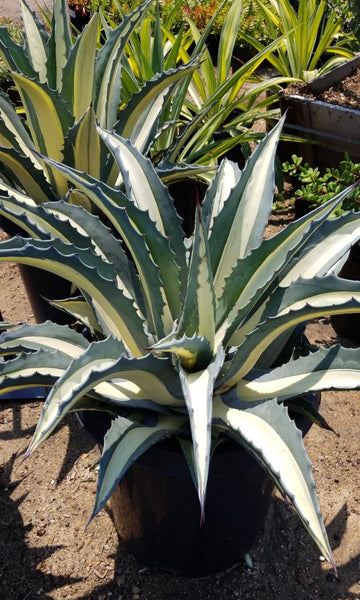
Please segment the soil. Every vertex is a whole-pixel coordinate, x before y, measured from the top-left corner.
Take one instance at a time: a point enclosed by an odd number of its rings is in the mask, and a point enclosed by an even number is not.
[[[20,24],[21,21],[20,16],[20,0],[0,0],[0,17],[5,17]],[[52,8],[52,0],[26,0],[28,5],[41,17],[41,11],[44,10],[48,13]]]
[[[311,91],[311,81],[307,84],[300,82],[296,83],[284,90],[285,95],[290,95],[298,92],[302,96],[326,102],[332,104],[358,110],[360,109],[360,68],[357,69],[349,76],[340,81],[337,85],[331,87],[315,96]]]
[[[242,560],[231,570],[206,579],[185,579],[165,572],[150,570],[137,563],[126,551],[114,528],[109,505],[86,529],[94,500],[98,451],[72,415],[30,459],[23,461],[23,455],[36,424],[42,404],[40,400],[5,401],[0,416],[0,499],[2,509],[0,517],[0,598],[7,600],[157,600],[189,598],[193,600],[222,600],[234,598],[245,600],[310,600],[320,598],[327,600],[360,600],[360,488],[359,391],[323,393],[322,398],[322,412],[337,434],[313,426],[305,441],[313,467],[320,503],[337,565],[337,577],[331,566],[321,560],[317,549],[291,508],[276,494],[273,499],[264,529],[252,553],[253,568]],[[16,265],[0,264],[0,308],[5,319],[34,321]],[[338,341],[327,318],[310,323],[307,334],[314,343],[330,345]],[[285,213],[274,216],[269,223],[272,234],[293,218]]]
[[[352,75],[344,79],[336,85],[323,92],[318,98],[320,100],[337,105],[343,106],[347,108],[358,109],[360,108],[360,69],[357,69]]]

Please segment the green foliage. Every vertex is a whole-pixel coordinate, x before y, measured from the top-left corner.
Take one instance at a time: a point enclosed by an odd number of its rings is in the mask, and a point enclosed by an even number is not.
[[[5,95],[0,96],[0,133],[1,137],[0,160],[3,166],[1,184],[3,190],[9,185],[16,186],[38,203],[48,199],[60,199],[68,190],[68,184],[61,175],[43,162],[39,153],[67,163],[101,178],[111,184],[115,183],[119,173],[115,161],[97,134],[96,121],[104,127],[112,128],[136,141],[138,149],[147,150],[156,136],[160,113],[171,91],[179,81],[192,73],[196,66],[195,62],[173,69],[177,61],[176,57],[167,71],[161,69],[135,89],[136,97],[129,111],[125,110],[129,97],[127,84],[120,77],[122,62],[127,60],[125,49],[129,38],[151,3],[147,1],[109,33],[104,43],[99,43],[100,23],[99,14],[94,15],[89,24],[77,38],[72,38],[65,0],[55,0],[50,32],[43,26],[25,2],[21,2],[24,31],[23,45],[15,44],[6,27],[0,28],[0,54],[10,70],[22,103],[22,118]],[[73,189],[69,201],[82,204],[85,198]],[[123,68],[124,78],[129,71]]]
[[[0,363],[0,394],[19,388],[37,385],[52,386],[27,453],[32,452],[46,439],[69,411],[86,409],[106,412],[113,419],[104,441],[94,515],[102,508],[126,470],[138,456],[159,440],[171,436],[193,443],[192,466],[203,515],[212,444],[232,438],[245,447],[263,466],[294,507],[324,556],[333,561],[315,492],[310,466],[300,433],[285,408],[295,399],[296,410],[308,411],[304,393],[332,388],[347,389],[360,387],[359,349],[310,347],[303,335],[304,322],[325,314],[360,311],[360,282],[340,280],[333,272],[359,236],[360,213],[346,213],[336,220],[327,218],[351,190],[344,191],[270,239],[264,240],[265,227],[271,211],[274,191],[274,160],[282,123],[278,124],[260,143],[243,168],[224,159],[193,214],[195,226],[191,236],[186,237],[169,192],[151,163],[128,139],[97,125],[97,133],[112,155],[121,174],[115,186],[43,155],[42,161],[74,186],[95,206],[100,218],[63,199],[38,205],[32,199],[9,186],[0,200],[0,213],[25,229],[30,237],[18,236],[0,243],[0,261],[30,264],[69,279],[78,291],[78,297],[56,303],[88,328],[89,339],[71,328],[49,323],[14,328],[0,335],[0,355],[17,358]],[[321,418],[311,413],[317,423]]]
[[[271,42],[271,39],[268,33],[266,24],[262,12],[257,4],[256,0],[248,0],[243,2],[243,8],[239,30],[238,42],[239,46],[244,44],[242,34],[244,33],[253,37],[265,45]],[[269,0],[265,0],[264,5],[270,7],[270,3]]]
[[[302,185],[292,193],[292,197],[286,201],[291,203],[298,199],[308,202],[309,210],[311,210],[326,202],[332,197],[351,185],[359,181],[360,177],[360,164],[352,162],[347,154],[345,159],[339,163],[339,168],[328,167],[322,173],[318,167],[310,167],[308,163],[303,163],[303,158],[293,155],[290,162],[283,163],[283,173],[292,180],[296,180]],[[357,185],[334,211],[332,216],[338,216],[349,210],[360,211],[360,190]],[[281,194],[277,196],[278,207],[284,202],[284,198]]]
[[[351,10],[351,26],[354,33],[356,37],[358,42],[360,42],[360,5],[358,1],[359,0],[349,0],[348,5],[349,3],[349,7]]]
[[[353,56],[352,48],[353,42],[353,36],[342,30],[343,21],[336,11],[330,8],[324,0],[299,0],[296,5],[289,0],[270,0],[270,8],[260,0],[256,0],[263,13],[270,39],[275,40],[280,35],[284,36],[282,42],[271,55],[268,60],[278,72],[284,75],[307,81],[332,69],[337,65]],[[260,50],[264,47],[257,39],[244,33],[243,38],[256,49]]]
[[[216,166],[218,157],[237,144],[245,144],[254,137],[250,130],[254,120],[272,115],[274,111],[268,110],[276,96],[269,96],[257,103],[258,96],[268,89],[277,90],[283,78],[267,81],[257,80],[250,90],[245,87],[246,82],[254,79],[254,72],[272,49],[258,54],[235,73],[231,74],[231,59],[236,37],[241,4],[234,1],[227,14],[220,38],[216,76],[212,58],[205,48],[209,28],[201,34],[193,23],[190,29],[175,36],[158,17],[146,17],[152,2],[147,0],[115,26],[103,24],[103,43],[100,43],[100,16],[96,12],[88,25],[77,38],[72,38],[66,10],[66,0],[55,0],[50,32],[41,24],[25,2],[21,2],[24,25],[24,44],[20,45],[13,43],[6,27],[0,29],[0,52],[9,69],[23,105],[21,119],[4,96],[0,98],[1,135],[4,147],[0,149],[0,159],[4,166],[3,186],[15,184],[37,202],[61,197],[69,188],[62,176],[39,158],[39,153],[64,162],[113,184],[119,175],[117,165],[97,134],[95,122],[132,140],[138,149],[149,155],[167,180],[205,172],[207,166]],[[69,201],[83,203],[85,198],[74,189]],[[218,141],[214,137],[219,130],[226,131],[227,139]],[[28,156],[28,163],[25,168],[20,154]],[[172,166],[181,162],[181,170]]]
[[[10,19],[1,16],[0,21],[0,26],[8,29],[11,39],[15,41],[16,43],[21,44],[23,40],[23,35],[21,26],[16,23]],[[0,83],[2,86],[6,82],[11,82],[11,76],[9,68],[4,60],[0,56]]]
[[[171,31],[178,32],[182,26],[188,27],[188,20],[190,19],[200,31],[204,31],[209,22],[218,11],[215,19],[212,24],[210,33],[214,35],[220,34],[228,10],[231,4],[230,0],[225,3],[218,0],[205,0],[200,3],[193,0],[182,0],[174,3],[170,0],[164,0],[160,5],[161,12],[163,23],[171,17]],[[237,46],[243,44],[241,32],[255,36],[259,41],[266,43],[270,41],[267,34],[266,25],[262,14],[255,0],[243,0],[242,5],[242,10],[239,25],[239,32],[237,36]],[[122,14],[128,14],[140,4],[140,0],[128,0],[124,1],[116,0],[90,0],[90,6],[92,10],[101,10],[105,15],[116,22],[120,19]],[[269,0],[264,0],[266,5],[269,5]]]
[[[159,127],[162,131],[155,139],[148,153],[160,168],[175,161],[180,162],[216,165],[218,158],[238,144],[246,155],[248,151],[248,142],[260,136],[251,131],[252,124],[259,118],[269,119],[278,113],[273,108],[281,84],[289,80],[282,77],[264,80],[255,74],[258,68],[276,46],[278,42],[256,55],[234,72],[232,66],[234,50],[242,26],[243,4],[238,0],[231,3],[224,2],[213,5],[214,11],[204,29],[187,17],[186,26],[178,28],[176,24],[181,3],[153,4],[132,34],[126,47],[126,60],[123,65],[123,96],[125,101],[129,101],[131,97],[146,80],[165,68],[174,68],[179,62],[186,63],[197,58],[200,67],[178,87],[159,115]],[[217,52],[209,52],[206,47],[215,22],[221,14]],[[125,13],[131,6],[117,4],[117,8]],[[114,25],[110,17],[108,26],[104,25],[105,35]],[[130,103],[129,110],[136,111],[136,105]],[[269,89],[272,93],[266,94]]]
[[[205,164],[216,164],[218,157],[236,145],[246,146],[249,141],[260,137],[251,131],[252,124],[258,119],[268,119],[278,113],[272,107],[283,82],[289,82],[288,78],[276,77],[265,80],[256,75],[256,71],[280,42],[275,42],[261,52],[257,53],[237,70],[232,71],[232,56],[238,32],[238,25],[242,8],[241,1],[234,1],[229,8],[221,30],[216,58],[212,57],[206,46],[212,23],[210,22],[203,33],[189,20],[190,33],[196,46],[190,55],[184,54],[186,59],[201,56],[199,68],[193,75],[191,83],[190,78],[178,87],[171,103],[170,110],[166,118],[168,122],[177,123],[177,128],[165,129],[165,133],[156,140],[155,146],[156,154],[161,157],[161,163],[186,162]],[[215,135],[219,133],[225,133],[225,137],[216,142]],[[244,85],[248,82],[253,82],[251,86]],[[179,37],[174,36],[173,44]],[[271,90],[273,94],[265,94]]]
[[[327,0],[328,10],[335,12],[341,25],[341,31],[348,34],[353,37],[352,48],[355,52],[359,50],[360,20],[360,6],[358,0]]]

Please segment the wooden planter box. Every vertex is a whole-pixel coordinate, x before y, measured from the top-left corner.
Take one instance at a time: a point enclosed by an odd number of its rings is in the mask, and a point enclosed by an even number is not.
[[[328,73],[310,82],[285,90],[280,97],[280,105],[282,114],[287,113],[286,123],[283,132],[303,138],[312,143],[283,142],[280,152],[280,160],[288,160],[293,153],[304,157],[305,161],[312,165],[322,167],[337,166],[347,152],[355,162],[360,162],[360,105],[358,110],[351,109],[324,102],[316,99],[319,94],[338,83],[350,75],[360,67],[360,56],[357,56]],[[314,98],[305,97],[302,93],[311,94]]]

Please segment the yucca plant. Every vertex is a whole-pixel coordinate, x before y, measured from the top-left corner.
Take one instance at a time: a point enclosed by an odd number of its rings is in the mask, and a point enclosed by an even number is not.
[[[237,0],[229,5],[226,0],[220,4],[204,31],[200,32],[190,18],[186,27],[181,27],[175,34],[172,30],[172,23],[181,3],[175,2],[172,10],[164,17],[159,5],[148,11],[131,33],[123,54],[122,67],[122,100],[130,105],[120,116],[123,121],[129,113],[137,114],[137,92],[141,90],[145,82],[154,78],[156,74],[176,68],[180,64],[190,64],[198,60],[198,68],[188,74],[176,88],[164,104],[159,116],[159,134],[155,135],[149,147],[149,154],[162,171],[175,163],[200,163],[204,165],[217,164],[217,159],[236,145],[245,144],[257,136],[250,129],[258,118],[274,117],[277,111],[272,108],[281,84],[289,82],[291,78],[276,77],[263,79],[255,73],[259,67],[281,42],[277,40],[264,49],[234,72],[232,72],[233,51],[239,31],[242,11],[242,1]],[[216,15],[223,10],[226,16],[219,35],[219,48],[215,61],[206,47]],[[115,23],[102,17],[103,33],[105,37],[110,35]],[[214,138],[219,131],[226,131],[228,135],[225,140],[219,141]],[[124,135],[119,124],[118,133]],[[265,95],[269,89],[273,93]]]
[[[85,325],[91,337],[57,324],[22,325],[4,332],[0,338],[0,353],[9,359],[0,365],[0,393],[31,386],[52,386],[26,455],[38,448],[70,410],[106,411],[114,420],[105,438],[93,516],[103,507],[127,469],[137,457],[162,438],[175,437],[181,441],[192,469],[203,515],[212,446],[230,437],[239,443],[262,464],[284,496],[288,498],[324,556],[333,561],[301,433],[290,418],[285,403],[321,421],[304,397],[304,393],[332,388],[347,389],[360,387],[360,349],[312,347],[303,338],[303,323],[321,315],[360,311],[360,282],[340,280],[334,273],[353,242],[360,237],[360,214],[350,212],[336,219],[327,219],[347,193],[343,192],[265,241],[264,232],[272,206],[274,189],[274,159],[281,123],[264,138],[243,169],[224,159],[196,212],[193,236],[186,238],[170,196],[151,163],[127,140],[98,126],[98,135],[114,156],[123,179],[123,190],[110,186],[88,174],[42,156],[42,160],[80,190],[109,222],[111,229],[85,209],[62,200],[39,205],[21,194],[1,198],[0,213],[24,226],[31,238],[16,237],[0,243],[0,260],[34,265],[63,276],[76,284],[80,295],[59,304]]]
[[[154,142],[152,153],[161,158],[161,166],[179,162],[203,164],[217,164],[217,159],[236,145],[246,145],[249,141],[260,138],[251,129],[256,120],[278,117],[277,109],[272,108],[282,84],[292,81],[291,77],[282,77],[262,78],[257,72],[259,68],[276,49],[282,40],[275,40],[238,68],[233,71],[233,53],[240,27],[242,11],[242,1],[237,0],[228,5],[226,0],[221,3],[203,31],[199,31],[192,19],[187,19],[189,30],[174,35],[168,28],[165,32],[167,39],[173,49],[179,45],[180,36],[185,36],[186,43],[181,46],[181,57],[185,64],[201,56],[199,68],[181,82],[162,112],[160,120],[164,125],[168,122],[178,124],[178,129],[164,127],[165,131]],[[226,5],[225,19],[219,34],[219,43],[216,58],[212,57],[206,46],[215,18]],[[187,51],[189,32],[195,47],[191,53]],[[215,137],[218,132],[226,132],[227,136],[219,141]]]
[[[284,36],[283,41],[268,59],[275,69],[284,76],[291,76],[300,80],[308,81],[331,70],[339,64],[352,57],[353,35],[341,31],[342,20],[336,12],[325,0],[299,0],[296,9],[290,0],[270,0],[271,8],[259,0],[255,0],[262,11],[266,23],[269,39],[276,40],[280,35]],[[263,44],[254,37],[243,33],[244,40],[258,50],[263,50]]]

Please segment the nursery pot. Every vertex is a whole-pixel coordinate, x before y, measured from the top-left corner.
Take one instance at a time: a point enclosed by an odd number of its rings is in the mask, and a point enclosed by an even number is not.
[[[252,548],[264,524],[274,486],[264,471],[252,457],[236,443],[229,442],[215,450],[210,466],[205,508],[205,522],[201,524],[199,500],[184,456],[177,442],[167,442],[153,447],[142,456],[125,475],[112,496],[112,508],[117,531],[131,553],[141,562],[149,566],[158,567],[190,577],[211,575],[234,565]]]
[[[67,298],[71,296],[71,283],[56,275],[40,269],[26,265],[19,265],[19,269],[29,302],[31,306],[36,322],[41,323],[50,320],[62,325],[69,324],[75,320],[71,316],[50,304],[47,300],[54,300]]]
[[[140,456],[125,474],[114,492],[111,500],[114,521],[119,535],[129,552],[143,564],[150,567],[161,568],[183,576],[194,577],[213,575],[240,562],[254,545],[264,525],[274,487],[264,469],[238,443],[228,440],[215,449],[210,465],[205,508],[205,521],[201,523],[199,500],[183,453],[177,440],[168,440],[157,444]],[[85,412],[79,414],[80,421],[93,437],[102,445],[104,432],[109,427],[109,418],[104,414]],[[298,426],[305,431],[311,426],[305,418],[300,416]]]
[[[332,315],[330,319],[331,324],[338,335],[347,339],[352,345],[359,346],[360,344],[360,313],[352,313],[346,314]],[[349,256],[339,274],[340,278],[360,281],[360,244],[358,243],[351,248]]]
[[[64,279],[56,275],[38,268],[27,265],[19,264],[19,271],[25,288],[26,294],[30,303],[36,322],[41,323],[50,320],[60,324],[70,324],[75,319],[61,310],[51,305],[46,299],[54,300],[67,298],[71,296],[71,283]],[[0,216],[0,228],[4,230],[8,235],[13,236],[17,235],[24,236],[24,231],[5,217]]]

